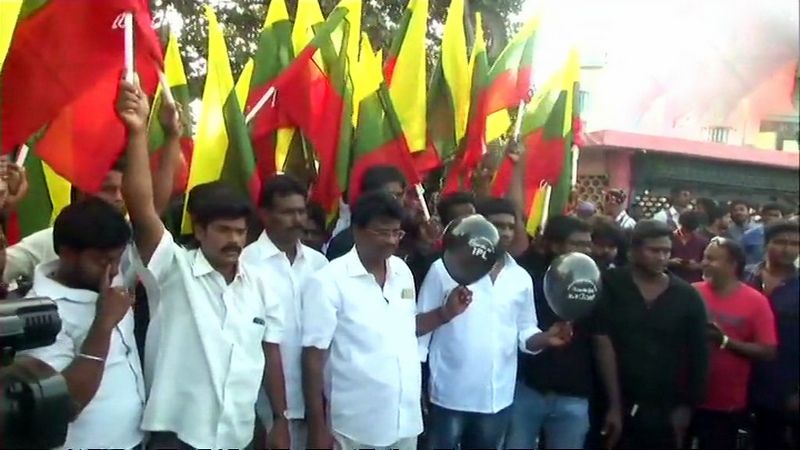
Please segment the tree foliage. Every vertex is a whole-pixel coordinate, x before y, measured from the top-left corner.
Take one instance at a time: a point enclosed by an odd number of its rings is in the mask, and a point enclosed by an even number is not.
[[[269,0],[215,0],[212,4],[224,31],[234,73],[236,77],[248,59],[255,51],[259,32],[263,23]],[[204,76],[207,52],[207,23],[204,16],[201,0],[150,0],[154,15],[168,13],[180,15],[183,24],[180,39],[192,96],[199,96]],[[407,0],[363,0],[362,30],[368,34],[375,48],[388,49],[394,32],[407,5]],[[507,41],[509,30],[516,28],[511,18],[513,14],[519,11],[523,0],[468,0],[468,11],[481,12],[490,44],[490,54],[497,55]],[[428,43],[429,61],[438,53],[442,24],[450,2],[446,0],[430,0]],[[327,14],[338,4],[338,0],[319,0],[323,13]],[[292,18],[297,6],[297,0],[285,0]]]

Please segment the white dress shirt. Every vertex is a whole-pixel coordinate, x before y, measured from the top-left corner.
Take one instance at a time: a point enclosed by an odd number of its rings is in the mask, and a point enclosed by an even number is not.
[[[615,222],[624,230],[629,230],[633,229],[636,225],[636,221],[623,209],[615,218]]]
[[[50,227],[31,234],[15,244],[6,249],[6,265],[3,275],[3,281],[9,283],[22,276],[33,277],[35,267],[40,264],[52,262],[58,258],[53,246],[53,228]],[[130,262],[130,250],[131,246],[127,246],[121,260],[118,274],[111,285],[133,287],[136,280],[135,273]]]
[[[680,212],[678,212],[676,208],[671,206],[671,207],[667,209],[663,209],[655,214],[652,219],[669,224],[671,220],[677,227],[679,223]]]
[[[387,277],[382,289],[373,276],[366,271],[355,249],[333,261],[310,279],[303,294],[302,317],[303,346],[329,350],[325,376],[326,390],[333,431],[356,442],[375,447],[389,446],[405,438],[417,436],[422,430],[420,397],[421,389],[421,374],[416,335],[415,300],[414,280],[410,270],[402,260],[393,256],[387,259]]]
[[[467,288],[473,293],[472,301],[464,313],[430,333],[419,338],[420,352],[424,360],[429,354],[431,402],[446,409],[478,413],[493,414],[512,404],[517,373],[517,348],[527,353],[526,340],[539,332],[534,303],[532,278],[507,254],[504,266],[493,283],[489,274]],[[418,309],[421,314],[444,305],[449,294],[458,285],[447,272],[440,258],[433,264],[420,289]]]
[[[258,239],[243,250],[242,259],[261,274],[268,278],[276,299],[280,302],[284,316],[284,332],[280,347],[286,386],[287,419],[304,419],[305,411],[302,388],[301,355],[302,351],[301,318],[300,312],[302,288],[309,278],[328,263],[327,259],[319,252],[298,242],[295,260],[292,264],[285,253],[278,249],[264,231]]]
[[[145,358],[145,378],[149,391],[142,426],[146,431],[170,431],[176,433],[180,440],[196,448],[245,448],[252,439],[255,420],[254,406],[261,383],[265,363],[262,342],[280,343],[283,323],[281,307],[267,279],[240,261],[235,279],[229,284],[210,264],[200,250],[188,250],[177,245],[169,232],[165,232],[146,269],[141,271],[142,281],[147,289],[151,319],[147,334]],[[143,269],[138,252],[134,249],[134,260],[139,269]]]
[[[62,448],[132,448],[142,443],[144,435],[140,428],[145,401],[145,392],[142,371],[133,331],[134,327],[133,315],[130,309],[112,332],[102,378],[97,392],[73,422],[69,424],[66,440]],[[78,355],[94,320],[98,292],[69,288],[51,278],[57,267],[59,261],[52,261],[36,267],[32,288],[27,297],[48,297],[55,300],[62,323],[62,328],[52,345],[20,352],[44,362],[60,373],[67,368]]]

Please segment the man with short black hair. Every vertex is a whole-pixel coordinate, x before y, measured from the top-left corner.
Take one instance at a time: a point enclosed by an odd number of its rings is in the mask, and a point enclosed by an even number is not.
[[[352,208],[352,222],[355,245],[345,256],[336,259],[308,279],[302,298],[303,384],[309,448],[330,448],[334,440],[338,449],[351,450],[363,448],[412,450],[416,448],[417,437],[422,431],[420,397],[421,375],[415,329],[415,292],[413,276],[403,261],[393,255],[403,236],[401,223],[404,213],[400,202],[387,192],[374,191],[361,195]]]
[[[396,199],[402,202],[404,198],[407,182],[404,176],[400,170],[393,166],[382,165],[378,165],[370,168],[365,171],[360,184],[360,195],[377,191],[383,191],[388,193]],[[351,227],[347,226],[344,230],[334,235],[328,245],[326,252],[326,256],[330,261],[348,253],[353,247],[354,241]]]
[[[654,215],[653,219],[668,224],[672,230],[678,229],[680,215],[690,207],[691,199],[691,191],[683,186],[673,186],[670,190],[670,207],[663,209]]]
[[[672,246],[671,257],[668,266],[672,273],[686,281],[692,283],[700,281],[702,277],[702,267],[701,262],[703,258],[703,253],[709,241],[696,232],[700,226],[701,220],[700,214],[692,210],[685,210],[680,214],[679,221],[679,227],[672,233]]]
[[[737,199],[730,202],[729,209],[731,219],[731,223],[729,227],[728,232],[731,238],[740,242],[744,234],[744,233],[753,227],[751,220],[749,203],[741,199]]]
[[[282,365],[286,383],[287,411],[279,411],[269,408],[263,390],[259,396],[258,409],[264,423],[269,427],[273,415],[280,415],[289,420],[289,428],[292,449],[305,449],[305,416],[302,392],[301,359],[301,296],[303,288],[310,277],[327,264],[327,259],[320,253],[302,244],[300,240],[304,233],[307,220],[306,200],[307,194],[306,188],[289,175],[274,175],[263,184],[258,215],[264,230],[256,241],[246,247],[242,253],[242,259],[268,278],[275,297],[281,304],[284,315],[284,332],[281,347]]]
[[[453,220],[475,214],[475,195],[469,192],[455,192],[443,196],[437,205],[437,213],[443,227],[447,227]]]
[[[623,230],[630,230],[636,225],[636,221],[626,212],[627,199],[627,195],[623,189],[610,189],[605,194],[603,206],[603,213],[617,223]]]
[[[798,431],[798,403],[800,380],[800,324],[797,319],[800,312],[800,278],[795,262],[800,254],[800,228],[797,222],[780,220],[772,223],[765,228],[765,257],[762,263],[747,267],[745,278],[748,284],[766,296],[770,303],[775,319],[778,343],[776,360],[758,363],[754,367],[750,389],[750,405],[755,414],[754,448],[792,448],[790,442],[797,443],[800,438]],[[792,437],[787,439],[789,433]]]
[[[499,448],[510,422],[517,374],[516,350],[533,354],[550,347],[563,347],[571,337],[571,327],[563,322],[553,323],[547,332],[541,332],[537,325],[533,286],[530,276],[507,252],[513,240],[516,226],[516,214],[513,204],[505,199],[491,198],[479,203],[477,210],[499,231],[498,258],[496,264],[483,278],[468,286],[460,286],[450,277],[441,258],[434,263],[421,288],[418,304],[417,329],[423,361],[429,358],[430,376],[429,393],[431,405],[427,433],[429,448]]]
[[[304,235],[301,241],[305,245],[319,252],[321,252],[328,239],[326,220],[326,215],[324,209],[318,203],[312,202],[307,203],[307,215],[308,219],[306,222]]]
[[[592,247],[591,254],[601,271],[614,267],[620,256],[620,251],[626,248],[627,237],[624,231],[614,222],[610,219],[604,216],[596,216],[591,219],[592,232],[591,230]]]
[[[706,239],[710,240],[715,237],[721,237],[730,238],[728,231],[731,219],[728,209],[714,202],[703,207],[705,218],[705,225],[701,226],[697,233]]]
[[[132,257],[147,290],[151,320],[147,335],[145,364],[148,398],[141,427],[151,433],[150,448],[244,448],[252,442],[255,422],[254,407],[262,379],[274,410],[282,413],[286,408],[283,376],[279,346],[282,337],[283,313],[268,279],[239,259],[246,240],[247,220],[251,213],[250,203],[240,192],[220,181],[201,184],[190,190],[187,208],[199,248],[187,249],[177,245],[163,224],[155,207],[146,135],[149,108],[146,97],[138,86],[121,80],[117,112],[128,131],[127,165],[122,179],[122,193],[133,225],[135,246]],[[270,434],[270,447],[289,448],[288,426],[284,414],[279,414]]]
[[[597,306],[597,321],[598,333],[609,337],[613,344],[618,364],[624,420],[621,443],[622,448],[678,448],[682,445],[691,415],[692,408],[702,402],[705,396],[708,353],[706,334],[707,319],[702,299],[689,284],[666,272],[672,244],[670,237],[673,232],[664,222],[644,220],[637,224],[632,233],[629,267],[611,269],[604,275],[602,292]]]
[[[778,203],[773,202],[764,204],[761,208],[760,212],[761,218],[761,223],[746,231],[742,237],[741,242],[743,248],[746,255],[748,265],[760,263],[763,259],[764,245],[764,228],[770,224],[783,218],[784,208]]]
[[[141,366],[133,333],[134,324],[132,310],[133,296],[123,288],[111,287],[111,281],[117,274],[120,260],[130,239],[131,231],[122,214],[105,201],[95,198],[74,203],[64,208],[55,221],[52,234],[58,259],[37,265],[29,297],[48,297],[56,301],[63,326],[52,345],[22,352],[19,359],[21,364],[45,365],[62,373],[76,409],[68,428],[64,448],[135,448],[143,442],[144,434],[140,427],[146,396]]]
[[[605,394],[609,399],[608,414],[604,423],[610,447],[615,444],[621,428],[621,408],[611,343],[607,336],[595,336],[591,317],[572,323],[573,336],[570,342],[562,348],[544,350],[535,356],[519,352],[519,368],[511,424],[506,442],[507,448],[539,448],[539,436],[544,433],[546,448],[582,448],[590,427],[589,402],[595,384],[593,372],[595,358]],[[587,254],[592,250],[591,225],[577,217],[558,215],[547,220],[542,237],[546,247],[546,255],[541,259],[536,252],[529,252],[520,258],[520,265],[526,269],[533,279],[535,309],[539,326],[547,328],[563,320],[556,315],[545,297],[544,278],[550,264],[559,256],[575,252]]]

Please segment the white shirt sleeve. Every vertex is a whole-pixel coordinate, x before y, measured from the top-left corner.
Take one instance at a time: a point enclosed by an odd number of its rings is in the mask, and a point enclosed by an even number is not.
[[[338,289],[325,278],[328,274],[320,273],[311,277],[302,293],[301,302],[302,347],[313,347],[324,350],[330,347],[338,321],[338,312],[341,308],[341,300],[338,296]]]
[[[445,300],[444,286],[441,279],[440,270],[441,262],[436,261],[429,271],[420,288],[417,305],[417,314],[421,314],[429,312],[443,305]],[[420,360],[423,362],[427,360],[429,347],[432,335],[432,332],[418,337],[418,348]]]
[[[146,290],[151,317],[154,315],[160,302],[160,285],[164,278],[170,271],[175,270],[173,264],[175,260],[177,244],[175,243],[171,233],[164,229],[161,240],[157,246],[146,267],[145,267],[137,248],[135,245],[131,246],[130,259],[136,274],[140,277],[142,283]]]
[[[265,312],[265,332],[263,337],[263,341],[268,343],[279,344],[281,343],[283,336],[285,322],[282,304],[274,293],[267,289],[265,284],[265,289],[260,289],[264,298]]]
[[[517,316],[517,321],[518,343],[520,351],[529,354],[534,355],[540,352],[532,352],[528,350],[526,344],[528,339],[541,331],[538,326],[538,322],[536,313],[533,286],[532,281],[528,278],[524,294],[517,302],[518,311]]]
[[[52,227],[32,234],[28,236],[6,250],[6,264],[3,276],[3,281],[8,283],[22,276],[33,278],[34,269],[38,264],[54,260],[57,256],[53,247],[52,232]]]
[[[72,362],[75,358],[78,352],[75,346],[75,342],[63,326],[61,330],[58,334],[54,343],[48,346],[27,350],[18,354],[34,358],[45,363],[58,372],[65,370]]]

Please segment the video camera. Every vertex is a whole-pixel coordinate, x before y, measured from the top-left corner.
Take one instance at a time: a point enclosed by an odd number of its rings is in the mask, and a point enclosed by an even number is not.
[[[72,406],[66,383],[59,373],[40,374],[21,364],[13,364],[16,352],[51,345],[62,327],[56,304],[53,300],[45,298],[30,298],[21,300],[0,300],[0,448],[55,448],[65,443]]]

